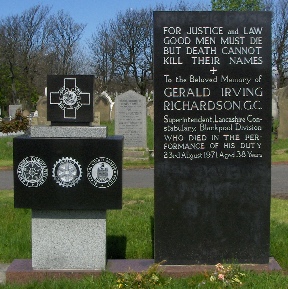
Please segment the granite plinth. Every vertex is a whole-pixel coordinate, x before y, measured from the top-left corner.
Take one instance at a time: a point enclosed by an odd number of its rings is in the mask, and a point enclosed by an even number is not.
[[[159,268],[163,273],[166,276],[179,278],[184,277],[186,277],[206,272],[211,272],[215,271],[215,265],[160,265]],[[263,272],[278,271],[282,270],[280,266],[276,260],[272,257],[269,258],[269,263],[261,264],[239,264],[240,268],[243,270],[252,271],[258,273]]]
[[[37,270],[33,269],[31,259],[15,259],[6,271],[6,283],[26,283],[32,281],[39,280],[39,281],[50,278],[56,279],[57,278],[65,278],[63,277],[78,279],[87,276],[99,276],[104,271],[96,270]],[[134,272],[141,272],[146,270],[155,263],[153,259],[111,259],[107,261],[106,270],[113,273]],[[164,275],[174,277],[184,277],[206,272],[209,271],[213,272],[216,267],[212,265],[168,266],[162,265],[158,268]],[[245,264],[241,265],[242,269],[258,272],[273,271],[278,271],[282,269],[273,257],[270,257],[269,264]]]
[[[55,279],[68,278],[79,279],[89,275],[90,276],[100,276],[102,270],[72,270],[74,271],[68,270],[37,270],[33,269],[32,264],[32,259],[15,259],[8,268],[6,272],[6,283],[9,284],[13,283],[24,284],[33,281],[43,281],[46,279]]]
[[[84,138],[82,137],[89,138],[106,138],[107,136],[107,127],[103,126],[99,126],[95,127],[91,126],[31,126],[28,132],[28,136],[29,135],[32,137],[39,138],[43,137],[48,138]]]
[[[56,211],[50,210],[32,210],[32,265],[33,269],[58,270],[84,269],[89,270],[101,270],[105,269],[106,263],[106,211],[92,211],[70,210],[60,210]]]

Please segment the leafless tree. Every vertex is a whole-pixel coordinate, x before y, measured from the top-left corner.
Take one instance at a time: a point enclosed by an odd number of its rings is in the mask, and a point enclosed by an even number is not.
[[[37,5],[25,11],[20,15],[11,16],[1,21],[0,30],[0,37],[1,41],[0,45],[1,57],[1,64],[4,66],[9,67],[11,88],[11,96],[10,103],[14,103],[24,100],[29,103],[31,99],[36,96],[35,87],[35,75],[37,74],[39,61],[39,55],[45,44],[45,34],[43,30],[46,16],[50,8]]]
[[[152,10],[148,9],[134,10],[130,9],[125,12],[119,12],[115,20],[101,25],[93,35],[89,44],[94,71],[98,79],[98,83],[101,89],[110,91],[132,89],[139,90],[141,94],[145,94],[149,81],[151,82],[152,68]]]
[[[118,63],[117,72],[123,76],[123,81],[133,87],[132,79],[139,89],[141,94],[145,94],[149,80],[151,80],[152,64],[152,10],[148,9],[142,9],[140,10],[128,10],[124,13],[119,13],[112,27],[113,34],[115,37],[117,44],[116,58],[118,59]]]
[[[46,18],[50,10],[49,6],[44,6],[36,5],[25,12],[20,16],[21,38],[22,39],[19,43],[20,49],[19,48],[21,62],[20,62],[19,66],[22,66],[23,77],[23,81],[25,84],[28,91],[27,100],[29,103],[32,98],[37,101],[38,95],[37,91],[38,81],[43,80],[44,76],[42,72],[43,60],[45,55],[45,51],[47,46],[47,32],[45,27]]]
[[[10,16],[0,20],[0,105],[5,105],[19,103],[26,104],[28,108],[31,107],[31,102],[36,102],[39,95],[43,93],[46,82],[47,74],[59,74],[78,73],[83,65],[78,65],[85,62],[79,58],[84,56],[79,47],[79,41],[85,26],[84,24],[78,24],[68,15],[61,10],[54,16],[49,16],[50,8],[47,6],[36,5],[19,15]]]
[[[278,0],[274,2],[273,11],[273,40],[272,45],[273,57],[273,61],[277,68],[279,76],[279,87],[285,86],[285,80],[287,79],[288,67],[288,4],[287,0]]]
[[[1,21],[0,32],[0,40],[1,44],[0,48],[1,54],[1,64],[2,68],[7,68],[9,74],[6,79],[10,82],[11,88],[11,93],[10,98],[8,95],[8,101],[10,100],[12,104],[15,104],[17,99],[16,84],[18,57],[18,48],[19,44],[18,44],[21,40],[20,34],[19,20],[19,16],[11,16]]]
[[[77,43],[80,39],[84,29],[87,26],[84,24],[80,24],[75,22],[72,17],[60,10],[56,15],[51,16],[48,21],[49,25],[49,43],[50,49],[49,53],[53,55],[52,59],[55,62],[53,63],[56,74],[63,74],[63,75],[72,73],[75,71],[75,67],[73,67],[73,56],[75,52],[77,47]]]
[[[148,8],[137,10],[129,9],[124,12],[119,12],[115,19],[99,27],[92,37],[89,43],[92,65],[98,81],[99,87],[110,92],[117,90],[122,92],[128,89],[134,89],[144,95],[153,89],[153,10],[177,10],[181,11],[196,10],[201,10],[205,6],[188,4],[184,1],[178,1],[177,5],[167,7],[163,4],[159,4],[154,8]]]
[[[116,41],[112,34],[111,27],[110,23],[104,23],[98,28],[96,33],[93,34],[90,41],[88,45],[90,49],[91,57],[91,62],[92,70],[96,77],[97,83],[97,87],[100,92],[108,89],[108,87],[113,81],[116,77],[116,67],[117,63],[116,58]]]

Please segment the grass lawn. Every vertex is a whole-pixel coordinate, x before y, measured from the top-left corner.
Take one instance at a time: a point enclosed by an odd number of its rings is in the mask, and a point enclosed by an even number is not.
[[[288,139],[277,139],[273,134],[271,137],[272,146],[271,144],[271,159],[273,163],[280,162],[288,162]],[[7,168],[12,168],[13,164],[13,137],[0,137],[0,169]],[[123,166],[125,169],[130,168],[148,168],[154,166],[154,161],[152,157],[149,161],[129,162],[124,161]],[[147,145],[149,150],[154,150],[154,124],[148,116],[147,121]],[[115,128],[114,127],[114,122],[108,122],[106,123],[102,123],[103,126],[107,126],[108,135],[114,135]]]
[[[153,194],[153,189],[124,189],[123,198],[123,210],[112,210],[107,212],[107,258],[148,259],[153,258]],[[27,209],[13,209],[13,191],[0,191],[0,263],[9,263],[14,259],[31,258],[31,211]],[[245,276],[240,279],[244,282],[241,288],[288,288],[288,245],[288,200],[273,199],[271,206],[271,256],[274,256],[282,268],[283,272],[262,273],[244,272]],[[52,280],[39,283],[35,282],[31,284],[21,285],[7,285],[2,288],[117,288],[117,281],[120,277],[109,273],[105,273],[99,278],[85,278],[82,280],[76,281],[64,279],[56,281]],[[130,284],[127,288],[177,288],[181,289],[190,288],[223,288],[222,284],[218,282],[209,282],[209,275],[203,273],[189,278],[171,279],[162,277],[164,281],[159,286],[153,287],[150,282],[148,287],[134,287]],[[136,278],[146,278],[145,273],[144,273]],[[161,277],[160,273],[152,278]]]
[[[272,139],[271,154],[271,158],[272,162],[287,162],[288,160],[288,139],[274,139],[273,141]]]
[[[149,259],[153,258],[153,229],[154,203],[153,189],[123,189],[123,210],[112,210],[107,212],[107,259]],[[152,270],[139,275],[127,275],[117,276],[110,273],[104,273],[98,278],[87,277],[78,281],[66,279],[60,280],[49,280],[23,285],[10,285],[0,286],[0,288],[54,288],[80,288],[120,288],[165,288],[169,289],[204,288],[224,288],[224,282],[210,282],[211,272],[196,275],[188,278],[170,279]],[[271,205],[271,215],[270,248],[271,254],[279,263],[283,270],[282,272],[257,273],[251,272],[244,272],[242,288],[268,289],[273,288],[281,289],[288,288],[288,200],[284,200],[272,198]],[[13,260],[31,258],[31,209],[13,209],[13,191],[1,190],[0,195],[0,263],[9,263]],[[0,168],[7,167],[11,168],[13,164],[12,137],[2,137],[0,141]],[[288,162],[288,140],[281,140],[272,138],[272,147],[271,152],[272,162]],[[154,148],[153,131],[153,123],[148,118],[148,134],[147,138],[149,150]],[[153,167],[153,158],[147,162],[133,163],[124,163],[124,168],[143,167]],[[108,135],[114,135],[114,123],[108,123]],[[239,287],[236,283],[231,284],[231,288]]]

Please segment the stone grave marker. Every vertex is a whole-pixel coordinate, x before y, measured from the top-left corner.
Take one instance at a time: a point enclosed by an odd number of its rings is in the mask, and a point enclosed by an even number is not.
[[[149,156],[147,149],[147,130],[146,107],[146,98],[143,96],[131,90],[117,96],[115,100],[115,135],[124,135],[124,159],[133,161],[134,160],[147,160]]]
[[[155,161],[155,262],[166,260],[168,265],[215,264],[219,262],[254,263],[265,264],[269,263],[271,171],[271,27],[271,12],[154,12],[154,49]]]
[[[124,147],[147,148],[147,135],[146,112],[146,98],[142,95],[141,95],[131,90],[117,96],[115,100],[115,134],[124,136]]]
[[[288,127],[287,123],[288,115],[288,86],[282,88],[280,88],[277,93],[278,97],[279,115],[279,123],[278,134],[278,138],[283,139],[288,138]]]
[[[99,96],[96,97],[95,104],[95,111],[100,113],[100,117],[102,121],[106,122],[111,121],[111,120],[112,100],[106,92],[104,92],[99,95]]]
[[[30,112],[29,111],[25,109],[24,111],[23,109],[22,115],[25,117],[29,117],[30,116]]]
[[[106,266],[106,209],[122,209],[122,160],[123,136],[115,136],[107,137],[107,128],[99,126],[90,126],[90,120],[93,120],[93,102],[90,98],[93,94],[93,76],[75,76],[48,76],[48,110],[53,126],[32,126],[28,134],[22,137],[16,137],[13,141],[14,185],[14,208],[32,208],[32,258],[31,277],[34,269],[45,270],[78,270],[104,270]],[[17,260],[11,265],[21,268],[31,266],[28,260]]]
[[[22,105],[9,105],[9,117],[14,118],[17,110],[19,109],[22,110]]]
[[[151,101],[147,104],[147,115],[150,116],[151,120],[154,121],[154,103],[155,102]]]
[[[93,126],[100,126],[100,112],[96,111],[94,111],[94,119],[92,123],[90,124]]]
[[[278,93],[277,95],[278,90],[272,90],[272,115],[273,119],[278,119],[279,115],[278,99]]]
[[[36,125],[51,125],[51,122],[47,120],[47,96],[43,96],[41,97],[40,97],[37,103],[36,108],[38,115],[34,117],[33,118],[33,124]]]

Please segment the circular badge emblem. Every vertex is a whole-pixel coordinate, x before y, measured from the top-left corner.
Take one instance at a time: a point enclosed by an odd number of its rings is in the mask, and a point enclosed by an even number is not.
[[[109,187],[117,180],[118,174],[118,170],[116,165],[111,159],[103,157],[99,157],[91,161],[87,168],[87,177],[90,183],[94,186],[98,188],[105,188]]]
[[[81,90],[77,87],[70,89],[63,87],[57,92],[60,94],[60,98],[59,99],[60,101],[58,105],[62,110],[69,109],[79,109],[82,105],[80,101],[81,101]]]
[[[72,91],[67,90],[63,95],[63,100],[64,104],[66,104],[68,106],[73,106],[77,101],[78,100],[77,97],[76,93]]]
[[[57,161],[53,166],[52,175],[57,184],[58,184],[63,187],[70,187],[74,186],[78,183],[82,176],[82,169],[80,164],[74,159],[67,157],[63,157]]]
[[[19,164],[17,168],[17,175],[19,179],[25,186],[30,187],[38,187],[42,185],[46,180],[48,176],[48,169],[46,164],[41,158],[34,156],[29,156],[25,158],[19,163]]]

